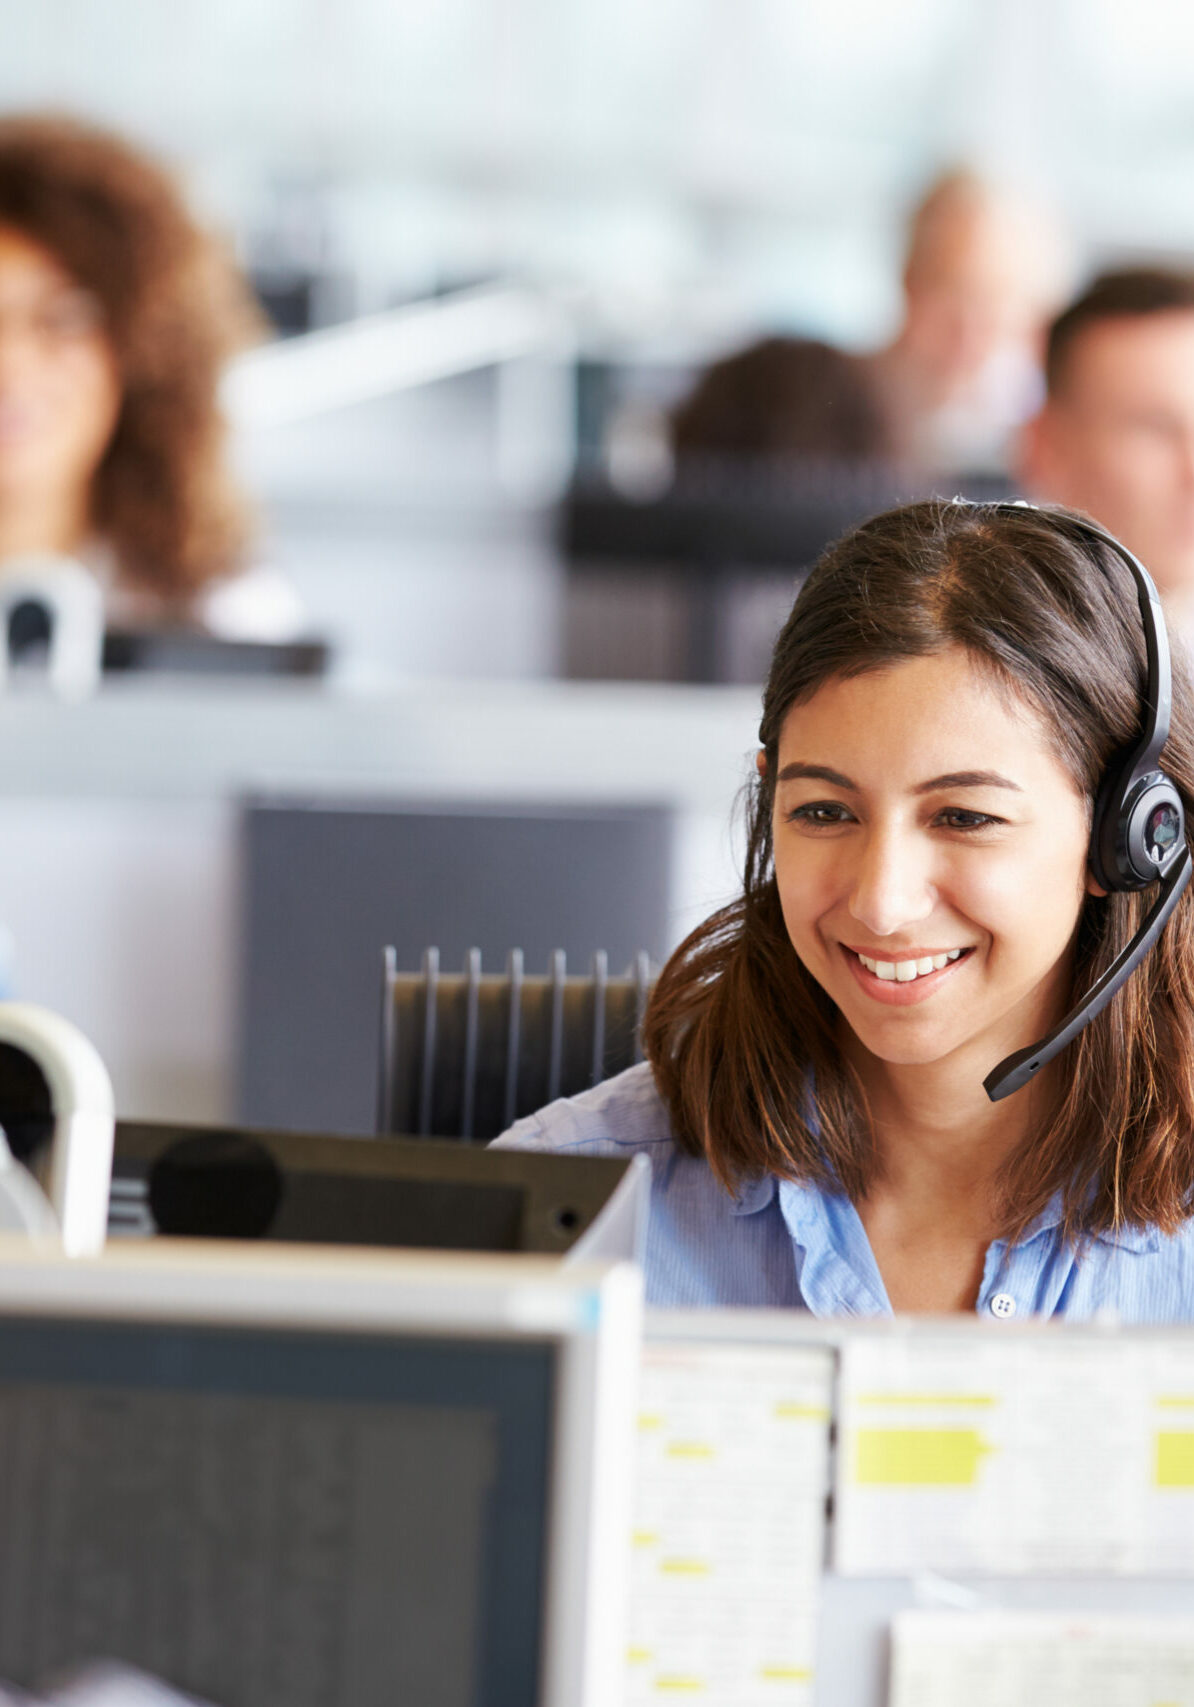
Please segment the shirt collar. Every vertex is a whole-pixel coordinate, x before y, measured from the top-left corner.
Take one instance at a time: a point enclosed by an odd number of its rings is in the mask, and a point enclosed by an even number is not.
[[[775,1198],[778,1181],[773,1174],[762,1174],[743,1180],[731,1200],[731,1212],[738,1217],[753,1214],[766,1208]],[[1159,1246],[1161,1235],[1155,1227],[1140,1229],[1126,1227],[1116,1230],[1108,1230],[1092,1236],[1099,1243],[1140,1253],[1155,1251]],[[1055,1233],[1061,1222],[1063,1213],[1063,1195],[1059,1190],[1028,1227],[1018,1244],[1023,1245],[1045,1233]],[[813,1207],[804,1200],[808,1194],[817,1195],[816,1188],[804,1186],[793,1191],[793,1206],[799,1214]]]
[[[1141,1229],[1125,1227],[1103,1231],[1090,1236],[1098,1243],[1140,1253],[1154,1251],[1158,1248],[1161,1235],[1154,1226]],[[1022,1246],[1045,1233],[1056,1233],[1063,1217],[1063,1195],[1059,1190],[1042,1211],[1029,1224],[1018,1243]],[[996,1241],[1001,1244],[1007,1241]]]
[[[777,1186],[776,1175],[762,1174],[741,1180],[731,1200],[731,1213],[740,1216],[756,1213],[766,1208],[774,1199]]]

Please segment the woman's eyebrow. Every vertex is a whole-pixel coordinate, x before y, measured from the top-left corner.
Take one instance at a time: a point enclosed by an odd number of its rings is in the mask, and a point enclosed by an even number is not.
[[[973,770],[948,773],[930,779],[918,785],[914,792],[921,795],[944,790],[993,787],[1022,792],[1021,786],[998,772]],[[793,760],[782,767],[778,774],[778,782],[801,779],[820,780],[845,791],[860,792],[858,783],[830,767]]]
[[[791,761],[780,769],[777,780],[781,782],[798,779],[813,779],[826,782],[835,787],[852,792],[859,792],[858,785],[848,777],[827,766]]]
[[[916,786],[915,792],[919,795],[942,790],[993,787],[1022,792],[1020,785],[999,773],[992,771],[964,771],[938,776]]]

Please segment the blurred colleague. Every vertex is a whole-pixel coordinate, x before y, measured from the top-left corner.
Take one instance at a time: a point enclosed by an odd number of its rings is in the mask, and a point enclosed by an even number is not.
[[[726,461],[857,460],[879,457],[885,448],[883,423],[862,362],[822,341],[773,336],[712,365],[672,417],[673,452],[679,467],[713,459]]]
[[[952,171],[935,182],[912,212],[902,274],[902,319],[893,341],[866,361],[892,458],[911,471],[929,474],[1006,466],[1012,435],[1040,399],[1040,346],[1045,322],[1060,298],[1064,274],[1063,245],[1040,212],[967,171]]]
[[[46,556],[80,560],[103,585],[109,620],[116,625],[196,624],[233,638],[285,638],[299,625],[298,603],[282,576],[250,567],[250,530],[245,506],[229,474],[216,386],[227,357],[261,330],[251,296],[222,249],[196,226],[168,174],[123,142],[100,130],[59,118],[19,117],[0,121],[0,575]]]
[[[1048,335],[1046,355],[1047,401],[1023,433],[1020,471],[1026,489],[1035,497],[1088,512],[1116,534],[1145,563],[1159,586],[1173,627],[1194,638],[1194,272],[1144,268],[1103,273],[1054,323]]]
[[[1040,399],[1040,347],[1045,322],[1059,298],[1064,269],[1062,244],[1039,213],[969,173],[956,170],[936,181],[912,214],[902,276],[902,314],[891,344],[869,355],[853,356],[812,340],[768,338],[712,366],[673,418],[673,446],[678,462],[702,454],[887,460],[914,482],[961,470],[1004,469],[1012,436]]]

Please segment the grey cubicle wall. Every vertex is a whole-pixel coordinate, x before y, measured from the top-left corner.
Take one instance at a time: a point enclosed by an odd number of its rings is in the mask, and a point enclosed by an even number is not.
[[[383,946],[394,944],[400,968],[417,969],[425,946],[438,945],[444,970],[462,966],[469,947],[481,948],[484,967],[500,970],[511,947],[523,948],[528,970],[546,969],[551,950],[563,947],[574,970],[587,969],[594,950],[605,948],[611,969],[622,969],[641,948],[660,960],[666,953],[672,817],[665,807],[501,808],[490,812],[476,805],[275,800],[249,801],[243,810],[238,1118],[252,1125],[358,1133],[375,1130]]]

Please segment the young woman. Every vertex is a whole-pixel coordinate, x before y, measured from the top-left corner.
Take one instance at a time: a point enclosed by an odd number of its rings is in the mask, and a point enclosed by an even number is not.
[[[1185,891],[1153,951],[1100,1015],[1022,1090],[993,1103],[982,1082],[996,1065],[1049,1032],[1130,942],[1157,892],[1107,893],[1089,863],[1091,819],[1100,778],[1141,730],[1146,646],[1133,576],[1114,551],[1067,525],[1065,512],[932,501],[877,516],[830,549],[810,576],[778,641],[764,700],[743,895],[696,930],[665,966],[647,1013],[647,1064],[518,1124],[500,1143],[585,1153],[646,1153],[654,1168],[647,1292],[654,1303],[794,1306],[822,1315],[977,1309],[997,1316],[1116,1313],[1129,1322],[1194,1318],[1194,886]],[[1179,659],[1164,764],[1189,815],[1194,801],[1194,709]]]
[[[160,168],[118,139],[90,127],[59,119],[13,118],[0,121],[0,569],[42,557],[73,557],[88,566],[104,585],[110,617],[117,624],[196,622],[232,637],[286,638],[302,621],[296,597],[280,576],[260,570],[246,572],[249,534],[245,509],[228,470],[216,387],[226,358],[261,328],[249,294],[226,255],[192,220],[174,183]]]

